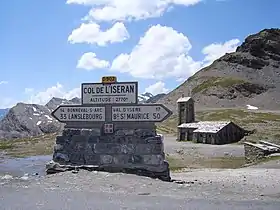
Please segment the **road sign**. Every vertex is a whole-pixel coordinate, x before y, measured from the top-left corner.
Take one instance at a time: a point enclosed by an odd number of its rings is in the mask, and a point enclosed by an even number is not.
[[[169,117],[172,113],[172,112],[163,105],[161,104],[147,104],[143,105],[139,104],[141,105],[125,106],[112,106],[112,121],[115,122],[161,122]]]
[[[116,83],[105,84],[103,83],[83,83],[81,88],[82,104],[88,104],[86,105],[93,104],[137,104],[138,102],[138,83],[136,82],[118,82]]]
[[[114,76],[105,76],[103,77],[102,78],[102,83],[116,83],[117,82],[117,78]]]
[[[56,119],[61,122],[101,122],[105,121],[105,107],[92,107],[77,105],[62,105],[58,107],[52,112],[52,116]]]

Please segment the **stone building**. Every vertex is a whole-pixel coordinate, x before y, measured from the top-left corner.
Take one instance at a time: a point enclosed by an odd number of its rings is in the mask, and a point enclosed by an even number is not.
[[[179,140],[182,141],[192,141],[197,143],[212,144],[226,144],[240,141],[244,136],[245,135],[245,131],[240,127],[234,123],[229,121],[201,121],[203,122],[188,123],[184,123],[178,126],[179,134]]]
[[[229,121],[209,121],[195,122],[195,113],[194,100],[190,97],[182,97],[177,100],[178,108],[178,125],[177,130],[178,128],[177,141],[193,141],[198,143],[213,144],[224,144],[236,142],[240,141],[245,135],[245,130],[240,127],[234,123]]]

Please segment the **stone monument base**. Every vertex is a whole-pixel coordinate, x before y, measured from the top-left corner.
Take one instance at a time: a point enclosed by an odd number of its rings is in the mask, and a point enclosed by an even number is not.
[[[118,129],[112,134],[102,134],[100,129],[65,129],[62,135],[56,137],[56,144],[54,148],[53,163],[47,165],[47,173],[55,173],[57,172],[71,170],[79,168],[83,169],[100,171],[129,173],[156,178],[166,181],[170,181],[169,163],[165,161],[164,147],[162,139],[162,136],[156,134],[155,129]]]

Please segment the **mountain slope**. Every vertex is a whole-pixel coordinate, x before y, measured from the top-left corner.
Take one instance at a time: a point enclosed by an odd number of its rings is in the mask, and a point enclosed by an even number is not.
[[[57,106],[64,104],[81,104],[81,99],[76,97],[77,98],[74,98],[70,100],[63,99],[55,97],[53,97],[45,106],[52,112],[53,110],[57,108]]]
[[[177,107],[176,101],[183,95],[187,96],[190,95],[196,100],[196,107],[200,108],[237,107],[244,107],[249,104],[265,109],[280,109],[280,29],[265,29],[256,34],[251,35],[246,38],[242,45],[237,48],[236,52],[226,54],[214,62],[209,66],[201,70],[194,75],[174,90],[158,101],[166,105],[174,111]]]
[[[60,131],[63,127],[63,125],[55,120],[51,117],[51,111],[45,106],[33,104],[18,103],[16,106],[12,107],[6,115],[0,122],[0,138],[8,138],[6,139],[14,138],[40,135],[46,133],[52,133]]]

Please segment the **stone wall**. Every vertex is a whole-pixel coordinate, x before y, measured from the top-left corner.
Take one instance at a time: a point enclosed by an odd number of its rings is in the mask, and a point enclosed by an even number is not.
[[[244,145],[245,155],[245,159],[246,163],[254,163],[264,159],[268,154],[269,156],[269,151],[263,148],[258,146],[255,144],[249,142],[245,142]]]
[[[119,129],[115,130],[114,134],[106,135],[101,133],[101,129],[76,129],[70,128],[64,130],[61,136],[57,136],[56,143],[54,148],[53,161],[62,165],[92,165],[96,166],[98,170],[102,170],[112,172],[125,172],[148,176],[161,179],[166,181],[170,181],[169,166],[165,160],[164,147],[162,139],[162,136],[156,134],[155,129]]]

